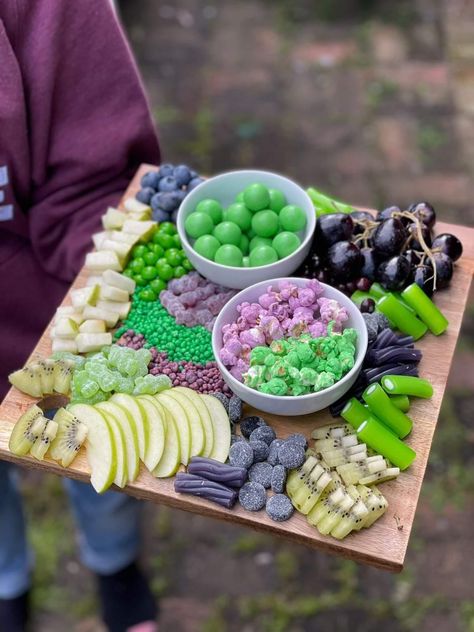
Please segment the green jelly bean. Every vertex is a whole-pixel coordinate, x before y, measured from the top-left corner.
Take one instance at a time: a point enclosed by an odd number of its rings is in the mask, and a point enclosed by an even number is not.
[[[379,384],[371,384],[364,392],[362,396],[364,400],[368,405],[371,412],[383,423],[389,428],[393,430],[401,439],[405,437],[411,432],[412,426],[412,420],[407,416],[391,402],[387,394]]]
[[[433,388],[429,381],[418,377],[401,375],[390,375],[382,377],[381,384],[385,391],[391,395],[407,395],[427,399],[432,397],[433,393]]]
[[[390,400],[394,406],[395,406],[400,410],[405,413],[409,411],[410,405],[410,401],[407,395],[394,395],[390,396]]]
[[[412,336],[416,340],[422,337],[427,332],[427,326],[413,314],[409,310],[409,309],[400,302],[391,293],[381,298],[377,302],[377,308],[390,319],[401,332]]]
[[[360,424],[364,421],[369,417],[369,413],[365,406],[360,403],[356,398],[351,398],[346,404],[341,412],[341,417],[354,427],[355,430],[357,430]]]
[[[358,439],[377,452],[389,460],[394,466],[399,467],[402,471],[408,468],[416,457],[415,451],[393,434],[379,421],[374,417],[370,417],[361,424],[357,430]]]
[[[439,309],[434,303],[416,283],[413,283],[404,290],[401,295],[405,302],[412,307],[420,318],[428,327],[433,334],[438,335],[442,334],[448,327],[448,321]]]

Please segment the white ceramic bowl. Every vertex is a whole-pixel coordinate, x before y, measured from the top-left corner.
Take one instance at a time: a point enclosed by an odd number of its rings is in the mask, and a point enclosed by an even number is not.
[[[309,252],[316,223],[316,217],[314,207],[307,193],[298,185],[284,176],[270,172],[254,170],[242,170],[229,172],[218,175],[203,182],[190,192],[180,206],[177,217],[177,228],[182,244],[187,256],[198,272],[213,282],[235,289],[242,289],[264,280],[287,276],[293,273],[301,264]],[[188,215],[193,212],[200,201],[207,198],[217,199],[224,208],[234,202],[236,195],[249,185],[256,182],[263,183],[266,187],[280,189],[287,199],[288,204],[294,204],[302,208],[306,214],[307,220],[300,246],[294,253],[274,263],[257,267],[231,267],[218,264],[199,255],[192,247],[193,240],[189,241],[184,227],[184,223]]]
[[[324,390],[314,393],[298,396],[276,396],[266,394],[251,388],[234,378],[220,360],[220,351],[222,347],[222,329],[224,325],[234,322],[238,316],[237,306],[244,301],[257,302],[258,297],[264,292],[269,285],[277,286],[281,280],[290,281],[303,288],[308,282],[307,278],[282,278],[258,283],[240,292],[227,303],[219,314],[213,327],[212,338],[213,351],[219,368],[225,381],[235,394],[245,402],[262,411],[279,415],[297,416],[315,412],[324,409],[336,401],[349,390],[354,383],[360,371],[367,350],[368,338],[365,322],[357,306],[345,295],[331,286],[323,284],[324,292],[323,296],[336,300],[347,309],[350,318],[345,323],[345,327],[353,327],[357,332],[356,354],[354,367],[334,385]]]

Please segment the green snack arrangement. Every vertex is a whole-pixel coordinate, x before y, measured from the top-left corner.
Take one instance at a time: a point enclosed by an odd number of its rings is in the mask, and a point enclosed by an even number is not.
[[[448,325],[448,321],[439,309],[433,302],[417,284],[415,282],[403,290],[401,295],[405,302],[413,308],[419,317],[427,326],[434,335],[439,335],[446,331]]]
[[[416,457],[415,451],[404,443],[387,428],[374,417],[370,417],[361,424],[357,431],[358,438],[368,446],[389,460],[394,465],[402,470],[408,468]]]
[[[391,402],[389,397],[379,384],[371,384],[364,392],[362,396],[364,400],[368,405],[370,410],[380,421],[397,434],[399,438],[404,438],[411,432],[412,426],[412,420]]]
[[[390,293],[383,297],[377,301],[377,308],[402,332],[413,337],[416,340],[422,337],[427,332],[427,326],[412,313],[409,308],[396,299],[394,295]]]
[[[381,383],[384,390],[390,395],[409,395],[427,399],[432,397],[433,393],[433,387],[427,380],[413,376],[395,375],[389,375],[382,378]]]
[[[407,395],[403,395],[399,394],[400,395],[392,395],[390,396],[390,400],[394,406],[395,406],[405,413],[409,411],[410,405],[410,401]]]

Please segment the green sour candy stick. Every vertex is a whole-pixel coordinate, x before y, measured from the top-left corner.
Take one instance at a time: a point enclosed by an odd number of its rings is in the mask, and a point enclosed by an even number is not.
[[[341,412],[341,417],[344,419],[357,430],[360,425],[370,416],[368,410],[355,398],[351,398],[346,404]]]
[[[357,430],[357,435],[360,441],[365,443],[371,448],[386,458],[395,466],[403,470],[409,467],[417,455],[411,448],[393,434],[381,423],[376,418],[372,417],[362,423]]]
[[[382,377],[381,384],[385,391],[391,395],[409,395],[427,399],[432,397],[433,393],[433,387],[427,380],[413,376],[395,375],[391,375]]]
[[[400,438],[406,437],[410,432],[412,428],[412,420],[407,416],[391,402],[389,397],[379,384],[371,384],[364,392],[362,396],[364,400],[368,405],[371,412],[383,423],[389,428],[393,430]]]
[[[382,287],[380,283],[377,282],[373,282],[369,290],[369,294],[374,298],[377,299],[387,295],[387,291]]]
[[[409,411],[410,405],[410,401],[407,395],[403,395],[399,394],[401,395],[394,395],[390,396],[390,400],[394,406],[395,406],[400,410],[405,413]]]
[[[433,334],[438,335],[442,334],[448,327],[448,321],[442,313],[434,303],[416,283],[413,283],[404,290],[401,295],[405,302],[412,307],[420,318],[428,327]]]
[[[370,293],[357,290],[352,293],[352,294],[350,298],[356,305],[360,305],[364,300],[369,298],[373,300],[374,300],[374,298]]]
[[[427,326],[409,311],[411,310],[396,299],[392,294],[388,294],[377,301],[377,308],[391,320],[399,330],[408,335],[410,335],[416,340],[422,337],[427,332]]]

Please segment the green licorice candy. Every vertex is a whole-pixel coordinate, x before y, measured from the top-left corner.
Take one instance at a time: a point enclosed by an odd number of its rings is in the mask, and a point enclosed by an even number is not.
[[[387,291],[383,288],[381,284],[377,282],[373,282],[369,290],[369,293],[371,297],[377,299],[387,295]]]
[[[390,319],[401,332],[411,336],[416,340],[422,337],[427,332],[427,326],[413,314],[411,313],[409,309],[400,302],[391,293],[377,300],[377,308]]]
[[[397,375],[389,375],[382,378],[381,383],[384,390],[391,395],[409,395],[427,399],[432,397],[433,393],[433,387],[427,380],[413,376]]]
[[[412,420],[407,416],[391,402],[389,397],[379,384],[371,384],[364,392],[362,396],[364,400],[368,405],[371,412],[383,423],[389,428],[393,430],[400,438],[406,437],[410,432],[412,428]]]
[[[438,335],[442,334],[448,327],[448,321],[439,309],[433,302],[417,284],[413,283],[404,290],[401,295],[405,302],[412,307],[420,318],[428,327],[433,334]]]
[[[410,405],[410,401],[407,395],[391,395],[390,400],[394,406],[395,406],[400,410],[405,413],[409,411]]]
[[[369,412],[364,405],[362,405],[360,401],[353,397],[346,404],[340,413],[341,417],[345,420],[357,430],[361,423],[366,420],[370,416]]]
[[[361,423],[357,431],[357,435],[360,441],[367,444],[372,449],[386,458],[395,466],[403,470],[409,467],[415,458],[417,453],[397,437],[373,416]]]
[[[350,298],[355,304],[359,305],[366,299],[370,299],[374,300],[374,298],[370,293],[358,290],[357,290],[352,293],[352,294]]]

